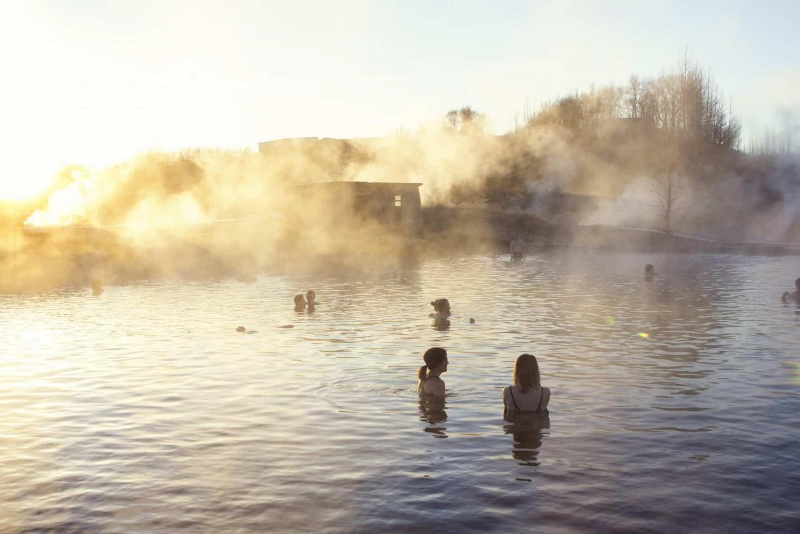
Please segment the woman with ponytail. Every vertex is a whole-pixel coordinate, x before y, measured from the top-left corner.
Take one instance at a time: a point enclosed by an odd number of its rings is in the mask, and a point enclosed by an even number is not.
[[[427,394],[443,399],[445,396],[445,383],[440,377],[441,374],[447,371],[448,359],[446,350],[439,347],[435,347],[427,350],[423,355],[425,365],[421,366],[418,372],[419,383],[418,386],[418,391],[422,393]]]

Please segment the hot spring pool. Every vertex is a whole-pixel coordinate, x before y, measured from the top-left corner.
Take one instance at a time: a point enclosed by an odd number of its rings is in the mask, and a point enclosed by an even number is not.
[[[427,260],[395,270],[364,274],[261,276],[251,285],[229,279],[183,282],[145,282],[107,288],[99,298],[88,289],[0,297],[0,445],[0,532],[406,532],[410,531],[585,532],[797,532],[800,528],[800,307],[781,304],[780,295],[800,274],[797,258],[554,253],[532,256],[523,265],[488,257]],[[514,358],[525,351],[538,356],[544,384],[553,390],[549,416],[503,420],[502,388],[510,383]],[[415,375],[425,348],[438,345],[449,350],[446,409],[431,409],[418,398]],[[436,330],[427,316],[436,297],[449,297],[454,312],[449,330]],[[292,295],[315,288],[319,305],[313,315],[293,313]],[[655,281],[644,281],[643,265],[656,264]],[[240,324],[256,333],[236,333]]]

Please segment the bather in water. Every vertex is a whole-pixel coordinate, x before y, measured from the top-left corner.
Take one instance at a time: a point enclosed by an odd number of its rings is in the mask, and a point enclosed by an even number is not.
[[[91,280],[91,282],[92,292],[94,296],[98,296],[103,293],[103,289],[100,280],[95,278]]]
[[[296,312],[300,312],[304,311],[306,306],[306,302],[304,296],[301,294],[299,294],[294,297],[294,301],[295,305],[294,310]]]
[[[528,354],[523,354],[517,358],[514,366],[513,375],[514,385],[505,388],[503,392],[505,408],[507,412],[545,412],[550,399],[550,389],[541,386],[539,366],[535,356]]]
[[[429,316],[434,319],[433,327],[440,331],[448,330],[450,326],[450,322],[449,318],[451,314],[450,304],[448,299],[442,298],[431,302],[431,305],[435,308],[435,313],[430,314]]]
[[[315,292],[312,290],[308,290],[306,294],[306,303],[307,301],[308,312],[314,312],[315,310]]]
[[[447,371],[448,359],[447,353],[444,348],[434,347],[427,350],[424,354],[425,365],[421,366],[418,372],[418,391],[424,394],[431,395],[437,398],[444,399],[445,395],[445,384],[440,375]]]
[[[800,278],[795,280],[796,291],[792,293],[786,292],[782,296],[782,300],[785,304],[791,300],[800,303]]]
[[[654,266],[651,264],[647,264],[645,267],[645,280],[648,281],[652,281],[655,274],[654,270]]]
[[[524,242],[521,237],[516,233],[510,243],[510,254],[512,262],[517,261],[523,261],[525,257],[525,246]]]
[[[432,318],[448,318],[451,314],[451,310],[449,301],[445,298],[441,298],[434,301],[431,301],[431,305],[434,307],[435,313],[429,315]]]

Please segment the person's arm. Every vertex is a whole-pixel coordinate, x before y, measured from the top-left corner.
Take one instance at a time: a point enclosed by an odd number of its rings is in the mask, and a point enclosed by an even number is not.
[[[507,412],[508,408],[508,396],[507,392],[509,388],[507,387],[503,389],[503,398],[504,408]]]

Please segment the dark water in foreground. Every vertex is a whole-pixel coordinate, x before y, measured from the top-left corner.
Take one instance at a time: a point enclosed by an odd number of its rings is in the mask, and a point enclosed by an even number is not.
[[[800,275],[797,258],[629,255],[543,255],[516,266],[492,257],[433,261],[374,276],[262,277],[250,286],[230,280],[183,283],[146,283],[109,288],[97,299],[87,290],[0,298],[0,532],[273,532],[527,531],[535,527],[544,532],[796,532],[800,530],[800,308],[780,304],[779,296]],[[513,361],[522,351],[536,354],[552,396],[550,416],[503,421],[501,389],[510,382]],[[446,409],[430,410],[417,397],[415,375],[423,350],[437,344],[450,351]],[[430,299],[449,296],[454,312],[449,331],[436,331],[427,317]],[[313,286],[320,301],[315,315],[294,314],[290,297]],[[659,274],[651,284],[642,279],[643,264],[654,263]],[[251,335],[234,332],[240,324],[257,331]]]

